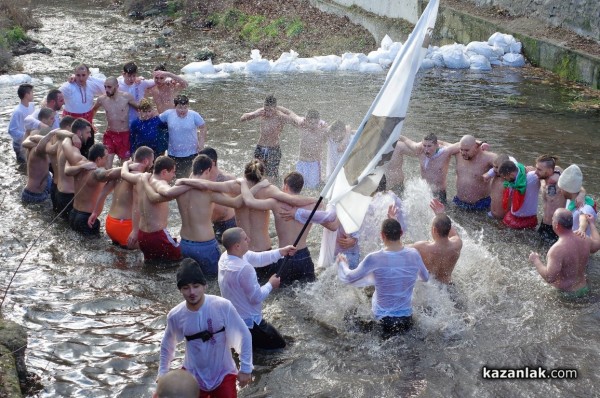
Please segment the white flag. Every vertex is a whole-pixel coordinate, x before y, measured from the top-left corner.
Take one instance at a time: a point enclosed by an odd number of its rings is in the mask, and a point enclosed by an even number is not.
[[[384,173],[400,134],[407,110],[416,74],[427,52],[437,17],[439,0],[430,0],[413,31],[399,52],[389,71],[385,82],[339,162],[321,193],[322,197],[329,199],[329,203],[335,203],[338,217],[347,233],[357,232],[362,223],[373,193],[376,189]]]

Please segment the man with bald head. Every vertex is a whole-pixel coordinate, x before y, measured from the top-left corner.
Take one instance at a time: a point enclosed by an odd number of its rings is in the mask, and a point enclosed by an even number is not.
[[[600,250],[600,236],[593,221],[590,222],[591,236],[582,238],[572,231],[573,221],[572,213],[564,208],[560,208],[555,211],[552,220],[553,231],[559,236],[558,240],[550,249],[547,254],[547,265],[542,262],[538,253],[530,252],[529,259],[535,266],[538,272],[546,282],[557,288],[565,298],[578,298],[586,296],[590,292],[586,277],[586,269],[590,254]],[[591,219],[591,215],[586,216]]]
[[[105,95],[100,96],[94,105],[93,110],[94,114],[100,107],[104,108],[106,113],[107,127],[103,137],[103,143],[107,149],[109,157],[107,163],[108,168],[112,167],[113,160],[116,153],[123,162],[130,157],[129,122],[129,106],[138,109],[138,104],[130,93],[119,91],[119,85],[118,80],[114,77],[108,77],[104,83]]]
[[[199,396],[200,390],[198,383],[192,374],[182,369],[177,369],[169,372],[158,379],[157,389],[153,395],[153,398],[196,398]]]
[[[490,194],[491,187],[489,181],[484,181],[483,174],[493,167],[493,163],[497,155],[496,154],[482,149],[482,143],[478,141],[472,135],[464,135],[459,142],[460,156],[456,155],[457,194],[453,201],[458,207],[467,210],[489,210],[491,201]]]

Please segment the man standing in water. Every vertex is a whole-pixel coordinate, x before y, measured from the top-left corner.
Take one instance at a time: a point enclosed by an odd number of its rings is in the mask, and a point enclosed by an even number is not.
[[[595,222],[597,215],[595,201],[589,196],[584,196],[584,205],[577,209],[576,202],[576,197],[581,196],[583,178],[581,170],[577,165],[573,164],[565,169],[558,179],[558,187],[567,200],[566,204],[566,208],[572,212],[573,220],[573,231],[578,235],[582,237],[586,236],[590,236],[591,232],[589,225],[589,220],[586,215],[592,216],[592,223]]]
[[[445,207],[439,200],[433,199],[429,205],[436,215],[432,222],[431,229],[431,233],[433,241],[420,241],[413,244],[412,247],[418,250],[428,271],[439,281],[444,284],[452,284],[451,275],[460,256],[462,245],[462,241],[450,219],[445,213]]]
[[[103,136],[103,143],[108,152],[107,167],[112,167],[113,159],[115,154],[123,161],[130,157],[129,122],[129,107],[137,109],[138,105],[133,96],[126,92],[119,91],[119,85],[117,79],[113,77],[108,77],[104,84],[106,94],[98,98],[93,108],[94,114],[101,106],[106,110],[107,128]]]
[[[404,246],[401,240],[403,232],[400,224],[396,219],[388,218],[382,223],[381,232],[381,238],[384,244],[384,248],[366,256],[356,269],[350,271],[344,254],[339,254],[337,258],[338,270],[338,277],[342,282],[356,287],[375,286],[375,292],[372,298],[372,313],[383,328],[383,337],[387,338],[394,334],[403,333],[412,327],[412,295],[414,286],[418,277],[425,282],[429,280],[429,274],[418,251],[413,248]]]
[[[254,157],[262,161],[265,165],[266,171],[266,176],[271,177],[278,178],[279,164],[281,159],[280,138],[282,132],[285,124],[293,124],[297,125],[301,122],[301,118],[293,112],[283,107],[277,105],[277,99],[272,95],[268,95],[265,99],[264,106],[252,112],[243,114],[239,120],[243,122],[255,119],[260,117],[260,136],[254,153]]]
[[[472,135],[464,135],[459,142],[460,156],[456,155],[456,173],[457,179],[456,183],[457,193],[453,201],[455,205],[464,210],[488,210],[491,202],[490,193],[491,187],[489,182],[484,181],[483,174],[493,167],[493,163],[497,155],[491,152],[482,150],[481,144]]]
[[[206,294],[207,282],[198,263],[191,259],[184,259],[176,274],[177,287],[185,300],[168,312],[166,329],[161,343],[159,373],[159,377],[165,375],[174,356],[177,343],[185,339],[185,354],[182,367],[195,377],[201,389],[200,397],[237,397],[236,378],[242,388],[251,382],[252,362],[252,339],[248,329],[230,301],[221,297]],[[239,354],[240,369],[239,373],[232,355],[232,349]]]
[[[420,164],[421,176],[431,187],[434,197],[438,199],[444,206],[447,202],[446,190],[447,186],[447,177],[451,156],[459,153],[459,147],[457,143],[447,146],[440,146],[437,137],[434,133],[430,133],[423,138],[422,143],[417,143],[404,136],[399,137],[401,141],[410,148],[414,155],[418,156]]]
[[[155,67],[153,74],[153,77],[155,85],[147,90],[146,96],[151,96],[153,99],[159,114],[174,108],[174,100],[175,96],[188,87],[188,83],[182,78],[170,72],[167,72],[165,66],[162,64]]]
[[[230,300],[251,332],[253,348],[270,349],[280,349],[285,347],[285,341],[279,332],[270,324],[262,318],[262,303],[268,296],[272,290],[278,288],[280,284],[280,278],[275,274],[271,275],[269,281],[261,287],[258,282],[255,268],[271,264],[287,255],[293,255],[297,249],[290,245],[282,248],[259,253],[249,251],[249,238],[241,228],[235,227],[226,231],[223,236],[223,244],[226,250],[219,259],[219,275],[218,282],[222,297]]]
[[[569,210],[560,208],[555,211],[552,221],[552,226],[559,239],[550,249],[547,254],[547,265],[542,262],[538,253],[530,252],[529,259],[545,281],[559,290],[565,298],[578,298],[586,296],[589,292],[586,276],[586,269],[590,254],[600,250],[600,236],[591,215],[586,216],[590,222],[591,236],[582,238],[572,231],[573,223],[573,216]]]
[[[25,122],[26,117],[34,113],[35,109],[33,102],[33,85],[29,84],[21,84],[18,89],[17,92],[20,102],[14,110],[9,123],[8,132],[12,139],[12,145],[15,152],[17,163],[26,163],[26,159],[24,151],[21,146],[24,139],[26,131]]]

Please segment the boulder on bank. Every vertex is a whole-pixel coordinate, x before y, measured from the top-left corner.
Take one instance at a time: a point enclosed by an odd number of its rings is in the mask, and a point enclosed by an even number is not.
[[[27,377],[27,373],[25,361],[25,352],[27,345],[27,335],[25,329],[21,326],[11,321],[0,319],[0,396],[13,397],[22,397],[20,384],[25,384]]]

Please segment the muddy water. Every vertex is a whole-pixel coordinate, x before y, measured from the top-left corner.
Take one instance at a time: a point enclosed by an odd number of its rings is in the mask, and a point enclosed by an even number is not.
[[[265,318],[274,323],[290,343],[282,353],[254,355],[256,381],[239,393],[244,396],[302,397],[493,396],[582,396],[596,390],[599,380],[596,370],[600,344],[596,331],[600,314],[597,291],[600,284],[599,260],[593,256],[588,273],[594,295],[580,304],[564,303],[539,277],[526,259],[531,248],[544,252],[533,233],[509,231],[482,216],[451,211],[452,218],[459,224],[465,247],[454,274],[457,292],[453,297],[434,283],[417,285],[414,299],[416,327],[409,335],[384,341],[349,327],[342,318],[349,309],[369,317],[369,298],[361,291],[338,284],[334,269],[323,270],[315,284],[275,292],[265,303]],[[124,251],[109,244],[106,238],[95,241],[84,240],[59,221],[47,227],[52,218],[50,205],[23,207],[18,198],[25,179],[14,162],[8,137],[0,135],[1,198],[0,255],[4,263],[0,273],[3,288],[34,240],[40,238],[19,269],[2,314],[26,326],[29,334],[28,366],[44,383],[43,397],[148,397],[153,390],[166,312],[181,300],[174,283],[174,271],[144,268],[141,253]],[[496,69],[486,74],[445,70],[426,71],[417,82],[403,133],[416,140],[431,130],[450,143],[469,133],[488,141],[496,153],[508,152],[530,164],[539,153],[559,153],[565,166],[576,161],[583,169],[587,191],[595,195],[600,189],[597,134],[599,119],[568,111],[566,90],[525,70]],[[258,108],[267,93],[275,93],[281,104],[303,114],[310,106],[319,109],[325,120],[343,119],[356,127],[383,81],[383,75],[314,74],[306,75],[234,76],[227,79],[193,83],[187,92],[195,102],[191,106],[207,119],[210,145],[219,149],[223,169],[239,174],[257,139],[257,124],[237,122],[241,113]],[[118,73],[118,65],[131,57],[126,49],[155,35],[92,3],[78,2],[77,12],[68,11],[63,3],[45,2],[45,9],[36,9],[46,25],[37,35],[54,51],[52,57],[34,55],[20,58],[27,72],[40,79],[50,77],[55,83],[36,83],[36,102],[67,77],[73,64],[83,59],[107,75]],[[418,176],[417,164],[409,158],[405,163],[409,179],[404,199],[408,215],[408,240],[427,239],[430,216],[426,204],[430,193]],[[482,367],[515,367],[578,368],[578,381],[490,381],[480,378]],[[293,170],[299,133],[287,128],[282,143],[282,171]],[[12,108],[16,105],[16,86],[0,89],[0,130],[5,131]],[[144,75],[161,55],[145,47],[135,55]],[[365,251],[378,247],[373,228],[363,234]],[[309,239],[314,258],[319,250],[320,232],[316,227]],[[180,219],[173,205],[170,222],[171,233],[178,235]],[[455,194],[453,169],[449,177],[449,197]],[[209,293],[219,294],[215,281],[209,282]],[[180,46],[194,48],[194,41],[181,39]]]

